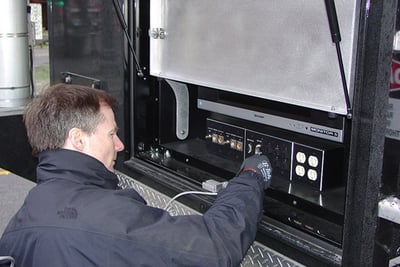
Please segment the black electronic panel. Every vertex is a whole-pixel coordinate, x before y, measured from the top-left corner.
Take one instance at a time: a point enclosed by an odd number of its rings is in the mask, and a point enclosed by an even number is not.
[[[265,214],[280,221],[313,235],[340,247],[343,229],[344,197],[343,177],[344,173],[344,148],[342,144],[301,136],[292,135],[282,130],[256,126],[245,121],[218,116],[206,119],[207,134],[205,138],[207,150],[210,155],[223,158],[227,161],[236,161],[238,165],[242,160],[255,154],[263,154],[269,157],[273,170],[273,179],[271,187],[266,194],[265,201]],[[258,128],[258,131],[252,130]]]

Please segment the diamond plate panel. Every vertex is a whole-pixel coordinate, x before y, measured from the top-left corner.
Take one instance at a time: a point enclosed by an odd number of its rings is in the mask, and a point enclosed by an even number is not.
[[[303,265],[255,241],[249,249],[240,266],[243,267],[257,266],[262,267],[302,267]],[[118,177],[119,181],[118,187],[122,189],[129,188],[133,188],[146,200],[148,205],[164,209],[167,205],[171,198],[137,181],[132,178],[121,173],[116,173]],[[175,201],[167,208],[172,216],[180,215],[201,214],[196,211],[176,201]]]

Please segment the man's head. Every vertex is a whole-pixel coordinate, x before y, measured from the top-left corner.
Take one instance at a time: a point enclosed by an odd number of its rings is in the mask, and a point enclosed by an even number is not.
[[[28,105],[25,111],[24,117],[24,121],[27,131],[29,141],[35,154],[39,153],[46,150],[62,148],[78,151],[94,157],[103,163],[105,167],[112,171],[117,152],[125,149],[117,134],[118,127],[116,126],[113,110],[117,107],[117,101],[111,96],[103,91],[84,86],[77,85],[57,84],[50,87],[42,94],[34,98]]]

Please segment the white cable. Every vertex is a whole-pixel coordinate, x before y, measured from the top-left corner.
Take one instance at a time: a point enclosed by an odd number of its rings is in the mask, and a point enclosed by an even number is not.
[[[190,194],[207,195],[217,195],[217,193],[213,192],[194,191],[186,191],[181,193],[180,193],[176,195],[172,198],[169,201],[166,205],[164,209],[167,211],[168,211],[169,207],[173,201],[174,201],[179,197],[183,196],[184,195]]]
[[[15,261],[13,257],[9,256],[0,256],[0,262],[4,262],[1,264],[11,264],[8,266],[13,267],[14,267]]]

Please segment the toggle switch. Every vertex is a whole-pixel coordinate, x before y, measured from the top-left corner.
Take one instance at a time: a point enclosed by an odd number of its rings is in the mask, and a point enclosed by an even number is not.
[[[261,144],[257,144],[255,148],[255,154],[257,155],[261,155],[262,154],[261,149]]]

